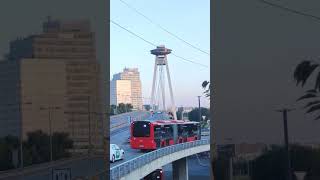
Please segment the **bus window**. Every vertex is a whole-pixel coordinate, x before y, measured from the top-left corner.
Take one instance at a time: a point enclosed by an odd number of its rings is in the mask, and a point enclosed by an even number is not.
[[[183,137],[187,137],[188,135],[188,126],[187,125],[183,125],[182,128],[182,135]]]
[[[150,122],[142,121],[137,121],[133,123],[133,137],[150,137]]]
[[[188,124],[187,127],[188,137],[190,137],[194,136],[194,127],[193,126],[195,125],[191,124]]]
[[[183,131],[182,125],[178,124],[177,129],[178,127],[178,136],[181,136]]]
[[[165,125],[164,128],[165,134],[165,138],[168,139],[169,139],[173,137],[173,130],[172,126],[168,125]]]
[[[162,134],[161,131],[161,126],[157,125],[155,126],[154,127],[154,138],[157,139],[161,139]]]

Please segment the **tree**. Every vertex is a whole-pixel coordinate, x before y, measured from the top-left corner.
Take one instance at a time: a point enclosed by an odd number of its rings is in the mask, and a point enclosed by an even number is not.
[[[319,97],[320,85],[320,71],[318,70],[316,79],[314,83],[314,87],[311,89],[306,91],[304,95],[297,99],[297,101],[305,100],[309,100],[309,102],[305,105],[306,113],[311,113],[320,110],[320,101]],[[305,60],[298,64],[296,67],[293,75],[296,82],[296,86],[302,85],[300,87],[304,87],[311,76],[319,66],[319,64],[315,62],[309,60]],[[320,115],[315,118],[316,120],[320,119]]]
[[[177,119],[182,120],[183,119],[182,115],[183,111],[183,107],[178,108],[178,111],[176,113],[177,115]]]
[[[0,139],[0,171],[14,168],[13,159],[12,160],[13,155],[13,151],[17,150],[19,145],[19,140],[17,137],[9,135],[10,136],[8,136],[1,138]]]
[[[116,113],[117,107],[116,105],[111,105],[110,108],[110,113],[109,111],[110,115],[115,115],[117,112]]]
[[[47,162],[50,160],[50,136],[40,130],[38,130],[33,132],[29,132],[27,135],[27,139],[25,143],[25,153],[24,157],[26,158],[24,162],[28,165]],[[54,132],[52,136],[53,159],[54,160],[55,160],[63,158],[70,157],[70,152],[69,154],[68,150],[73,148],[73,141],[69,138],[67,133],[58,132]]]
[[[131,112],[133,108],[132,104],[128,104],[121,103],[120,102],[118,106],[112,105],[111,106],[111,110],[109,111],[117,110],[116,113],[119,114],[129,112]]]
[[[283,147],[277,146],[273,146],[270,150],[266,152],[254,160],[252,164],[252,180],[280,180],[285,179],[286,175],[285,166],[286,168],[285,150]],[[320,151],[316,150],[306,147],[295,145],[291,145],[290,150],[291,157],[292,171],[307,171],[307,176],[306,180],[316,179],[320,178],[319,168],[320,158]],[[293,174],[293,180],[296,179]]]
[[[205,96],[210,98],[211,93],[210,95],[210,93],[212,88],[212,84],[208,81],[203,81],[202,86],[202,87],[205,91],[204,92]]]
[[[53,138],[52,136],[53,142],[53,159],[55,160],[67,157],[70,157],[71,155],[69,151],[66,151],[73,148],[73,141],[70,139],[68,134],[66,133],[61,132],[61,133],[56,132],[54,133],[53,134]]]
[[[123,103],[119,103],[117,110],[118,115],[119,114],[127,112],[126,111],[126,105]]]
[[[190,121],[194,121],[201,122],[203,121],[202,117],[201,118],[200,120],[199,117],[199,108],[196,108],[194,109],[188,113],[188,117]],[[202,116],[206,116],[205,120],[208,120],[210,117],[210,113],[209,109],[201,107],[201,116]]]
[[[126,112],[131,112],[133,108],[132,104],[125,104]]]
[[[146,111],[150,111],[151,107],[151,105],[144,105],[144,107]]]
[[[213,161],[212,166],[216,167],[213,169],[214,177],[219,180],[227,180],[231,179],[229,177],[229,158],[225,156],[221,155],[223,156],[220,156],[214,160]]]

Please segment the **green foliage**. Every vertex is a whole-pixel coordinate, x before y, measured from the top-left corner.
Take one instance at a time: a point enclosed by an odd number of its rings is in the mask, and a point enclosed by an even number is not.
[[[178,120],[182,120],[183,119],[182,116],[183,108],[178,108],[178,111],[176,112],[177,114],[177,118]]]
[[[150,111],[151,107],[150,105],[144,105],[144,108],[147,110],[145,111]]]
[[[26,149],[25,153],[27,157],[31,157],[31,160],[30,158],[25,160],[26,165],[48,162],[50,159],[50,136],[44,133],[40,130],[32,132],[31,132],[27,134],[28,138],[25,144],[25,148],[23,149]],[[70,152],[69,154],[68,150],[73,148],[73,141],[69,138],[67,133],[54,132],[52,138],[53,160],[61,159],[62,158],[70,157]]]
[[[196,108],[194,109],[188,113],[188,117],[190,121],[193,121],[202,122],[202,117],[201,118],[200,120],[199,117],[199,108]],[[201,107],[201,116],[202,116],[206,116],[205,121],[209,119],[210,119],[210,112],[208,108],[205,108]]]
[[[132,111],[133,107],[131,104],[127,104],[121,103],[117,106],[115,105],[111,105],[110,108],[110,112],[112,115],[119,114],[123,113],[130,112]]]
[[[273,148],[254,160],[252,168],[252,180],[281,180],[285,179],[286,165],[285,153],[284,148],[278,146],[274,146]],[[310,180],[316,177],[320,180],[320,173],[319,169],[320,159],[320,151],[305,147],[294,145],[290,146],[291,162],[291,166],[294,171],[306,171],[309,178],[305,180]]]
[[[294,73],[294,78],[296,82],[296,85],[300,85],[300,83],[302,87],[304,86],[310,76],[319,65],[314,63],[314,65],[310,60],[306,60],[297,65],[295,70]],[[316,83],[315,84],[315,89],[316,89],[320,90],[320,85],[318,81],[318,78],[320,81],[320,74],[319,72]]]
[[[218,156],[218,158],[212,162],[212,165],[215,179],[224,180],[229,180],[229,158],[225,156]]]
[[[69,138],[67,133],[53,133],[53,159],[55,160],[67,157],[69,157],[72,155],[66,150],[74,148],[73,147],[73,141],[70,139]]]
[[[14,150],[17,150],[19,144],[19,140],[17,137],[11,136],[5,136],[7,137],[0,138],[0,171],[5,170],[11,169],[15,167],[14,166],[12,160],[12,154]]]
[[[48,162],[50,159],[50,143],[49,136],[40,130],[37,131],[31,132],[27,134],[28,138],[26,142],[24,147],[24,151],[28,152],[27,155],[31,157],[31,162],[25,161],[26,165]]]
[[[208,81],[203,81],[202,86],[202,87],[205,91],[204,92],[205,96],[210,98],[211,93],[210,95],[210,93],[212,89],[212,84]]]
[[[116,105],[112,105],[111,104],[110,109],[109,111],[110,115],[114,115],[117,114],[116,109],[117,111],[117,106]]]
[[[306,104],[305,108],[308,108],[305,113],[311,113],[316,112],[320,110],[320,102],[318,94],[319,94],[320,88],[320,71],[319,71],[315,80],[313,89],[306,91],[304,95],[297,99],[297,101],[310,101]],[[296,82],[296,86],[300,85],[304,87],[306,83],[311,76],[319,66],[319,64],[315,63],[310,60],[304,60],[296,66],[295,70],[293,74],[293,77]],[[316,120],[320,119],[320,115],[319,115],[315,118]]]

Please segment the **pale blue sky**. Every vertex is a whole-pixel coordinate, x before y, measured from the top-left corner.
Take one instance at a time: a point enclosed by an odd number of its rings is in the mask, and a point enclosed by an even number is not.
[[[174,87],[173,91],[175,98],[176,106],[197,106],[197,96],[202,94],[203,90],[201,86],[202,81],[210,79],[210,56],[194,49],[163,31],[129,8],[118,0],[111,0],[110,15],[111,19],[128,29],[148,40],[158,45],[163,44],[168,48],[172,49],[175,54],[208,66],[207,68],[184,61],[172,55],[168,56],[169,67],[171,75],[171,79]],[[160,1],[152,0],[123,0],[157,23],[174,33],[188,42],[208,52],[210,48],[210,0],[189,1],[175,0],[164,0]],[[111,23],[110,26],[110,53],[111,61],[110,76],[123,70],[124,67],[135,67],[139,68],[142,84],[142,95],[147,98],[150,97],[154,62],[154,56],[150,54],[150,50],[155,48]],[[209,107],[209,103],[206,98],[202,98],[202,104]],[[149,103],[148,98],[144,102]]]

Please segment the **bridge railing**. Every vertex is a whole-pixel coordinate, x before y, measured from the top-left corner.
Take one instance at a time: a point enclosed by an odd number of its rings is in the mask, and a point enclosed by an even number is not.
[[[115,130],[116,129],[124,127],[129,125],[128,117],[132,117],[133,114],[136,114],[141,113],[141,115],[133,115],[136,117],[132,120],[143,120],[149,117],[150,115],[150,113],[146,111],[137,111],[135,112],[126,113],[122,114],[113,116],[110,117],[110,130],[111,132]]]
[[[110,178],[111,180],[115,180],[119,179],[125,175],[147,164],[159,158],[176,152],[190,148],[208,144],[210,144],[210,140],[206,139],[207,140],[199,140],[191,142],[177,144],[162,148],[145,154],[133,159],[113,167],[110,170]]]

